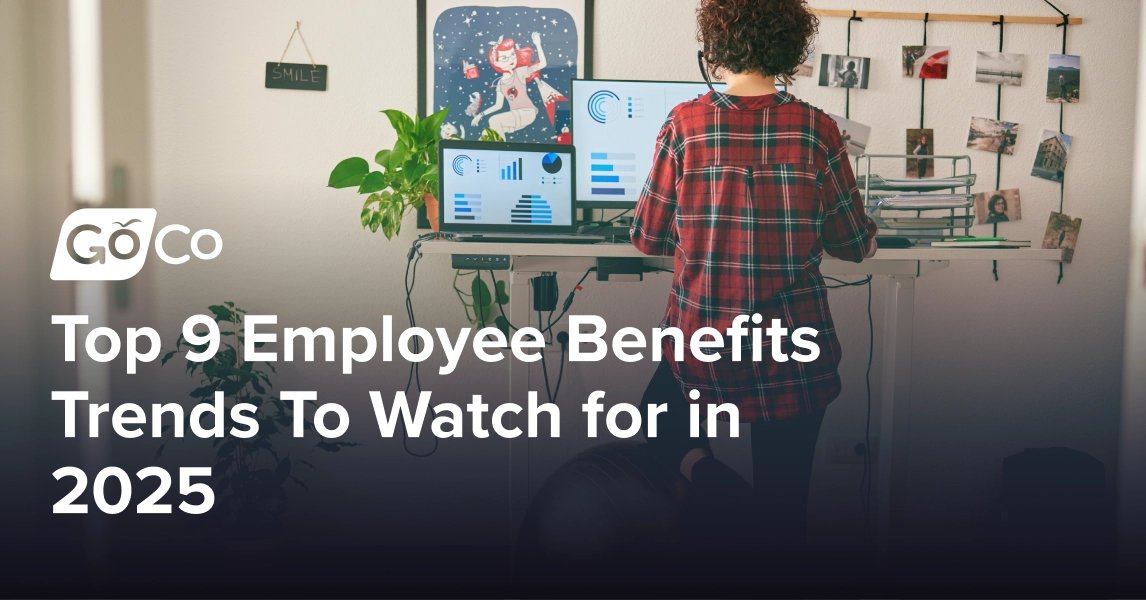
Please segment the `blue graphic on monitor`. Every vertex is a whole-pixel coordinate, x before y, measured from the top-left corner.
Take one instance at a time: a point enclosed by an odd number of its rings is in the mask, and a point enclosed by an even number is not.
[[[502,168],[500,175],[500,180],[508,180],[519,181],[523,179],[522,159],[518,158]]]
[[[466,155],[457,155],[452,162],[452,168],[455,173],[460,176],[465,175],[470,163],[472,163],[472,159]]]
[[[555,153],[547,153],[542,159],[542,167],[546,173],[554,174],[560,171],[562,167],[562,161],[559,155]]]
[[[511,223],[518,224],[552,224],[553,220],[552,208],[546,200],[541,199],[540,195],[534,195],[524,194],[511,211]]]
[[[620,98],[614,93],[608,90],[599,90],[591,95],[588,100],[588,111],[591,117],[599,123],[603,124],[616,117],[619,111]]]

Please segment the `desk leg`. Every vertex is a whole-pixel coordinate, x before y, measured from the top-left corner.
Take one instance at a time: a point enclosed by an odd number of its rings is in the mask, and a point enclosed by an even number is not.
[[[508,474],[510,518],[510,548],[516,547],[517,533],[523,520],[529,501],[529,439],[524,435],[508,440]],[[508,317],[511,323],[518,327],[525,327],[529,322],[529,310],[530,304],[528,275],[511,271],[509,289],[510,304]],[[504,401],[526,405],[529,382],[528,364],[518,364],[512,357],[508,357],[509,379],[509,395]],[[513,416],[513,425],[525,429],[527,416],[523,415]]]
[[[903,520],[906,501],[906,481],[908,461],[908,445],[915,276],[889,276],[883,341],[882,392],[878,453],[877,530],[877,546],[881,559],[887,559],[889,549],[903,542]]]

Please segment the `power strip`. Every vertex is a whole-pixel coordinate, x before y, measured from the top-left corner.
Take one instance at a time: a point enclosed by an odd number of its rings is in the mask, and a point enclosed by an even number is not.
[[[457,269],[498,270],[508,270],[510,267],[510,255],[468,254],[452,254],[452,268]]]

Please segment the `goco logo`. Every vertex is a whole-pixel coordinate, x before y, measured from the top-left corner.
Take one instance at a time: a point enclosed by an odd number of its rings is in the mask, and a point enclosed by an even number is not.
[[[100,280],[113,281],[129,279],[141,270],[145,261],[156,219],[156,209],[85,208],[74,212],[63,222],[50,276],[52,280]],[[210,260],[218,256],[222,249],[222,239],[216,231],[206,229],[195,232],[190,241],[191,253],[201,260]],[[191,259],[187,254],[174,257],[164,252],[163,241],[168,234],[176,232],[186,235],[192,233],[184,225],[172,224],[161,229],[155,237],[155,252],[161,260],[170,264],[181,264]],[[203,238],[212,238],[214,246],[208,253],[200,249]]]

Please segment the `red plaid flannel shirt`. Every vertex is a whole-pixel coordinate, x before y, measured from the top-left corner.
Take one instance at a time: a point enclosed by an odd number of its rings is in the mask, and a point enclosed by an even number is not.
[[[837,368],[842,354],[827,302],[827,292],[819,268],[823,251],[839,259],[860,262],[877,226],[866,216],[842,138],[834,121],[823,112],[783,92],[770,96],[738,97],[712,92],[674,108],[660,133],[653,167],[637,204],[631,235],[634,245],[646,254],[674,256],[673,282],[663,325],[681,328],[685,338],[684,361],[670,363],[683,390],[700,389],[700,402],[737,403],[742,421],[791,419],[822,408],[839,395],[841,386]],[[821,354],[815,362],[773,361],[768,336],[761,334],[765,345],[761,362],[751,360],[751,336],[741,339],[745,347],[740,362],[732,361],[727,335],[719,361],[698,362],[687,347],[693,331],[706,326],[725,332],[737,315],[762,314],[762,324],[744,326],[767,328],[775,318],[790,332],[799,327],[813,327]],[[792,346],[789,335],[782,343],[784,354],[807,353]],[[672,341],[666,337],[665,360],[672,360]]]

